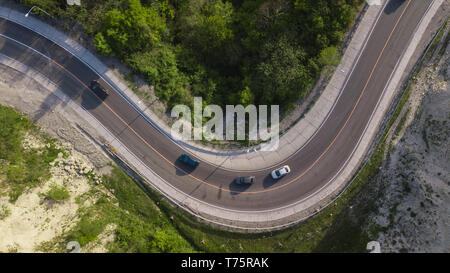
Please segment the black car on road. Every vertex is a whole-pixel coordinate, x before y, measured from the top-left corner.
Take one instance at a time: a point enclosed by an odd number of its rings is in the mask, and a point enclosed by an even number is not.
[[[245,184],[249,185],[254,183],[255,181],[255,177],[253,176],[249,176],[251,177],[239,177],[235,179],[235,183],[239,185],[244,184]]]
[[[103,100],[109,95],[105,88],[101,86],[99,82],[95,80],[92,80],[90,84],[90,88],[99,98]]]

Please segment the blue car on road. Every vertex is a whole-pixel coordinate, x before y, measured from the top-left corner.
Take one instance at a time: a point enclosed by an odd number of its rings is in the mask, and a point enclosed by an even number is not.
[[[186,154],[182,154],[179,159],[180,159],[180,161],[194,168],[196,168],[199,164],[199,162],[193,159]]]

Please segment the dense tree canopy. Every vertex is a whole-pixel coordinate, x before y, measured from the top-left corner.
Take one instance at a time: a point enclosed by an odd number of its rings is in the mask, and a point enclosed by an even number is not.
[[[306,90],[310,87],[312,80],[308,67],[304,65],[307,61],[305,51],[300,47],[293,47],[285,37],[278,40],[266,42],[261,49],[260,57],[260,61],[254,69],[252,77],[253,78],[252,89],[262,104],[281,104],[288,101],[293,98],[297,97],[298,90]]]
[[[95,35],[95,44],[99,51],[104,54],[109,54],[113,53],[119,56],[128,55],[135,52],[148,50],[160,41],[162,35],[167,34],[167,28],[164,19],[159,15],[158,11],[150,7],[143,7],[139,0],[129,0],[129,6],[123,11],[116,9],[110,10],[104,15],[103,22],[98,33]]]
[[[142,75],[153,85],[160,99],[172,105],[176,103],[191,103],[193,96],[202,96],[204,102],[210,104],[279,104],[282,110],[286,110],[297,100],[307,94],[323,67],[336,64],[339,60],[339,47],[363,0],[128,0],[82,1],[82,7],[69,7],[55,0],[19,0],[29,5],[36,4],[51,9],[53,14],[81,23],[87,32],[95,37],[94,44],[101,54],[118,56],[137,73]]]
[[[231,28],[233,9],[231,2],[223,2],[220,0],[202,0],[198,1],[193,1],[189,6],[188,11],[184,14],[180,20],[180,29],[179,36],[185,46],[198,50],[200,55],[203,54],[210,55],[213,51],[222,49],[226,43],[233,39],[233,32]]]

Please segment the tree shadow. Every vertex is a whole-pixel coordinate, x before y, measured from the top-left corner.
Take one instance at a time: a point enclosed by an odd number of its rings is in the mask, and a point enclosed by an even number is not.
[[[390,0],[388,4],[386,6],[384,10],[384,13],[389,14],[391,14],[395,12],[399,7],[403,5],[403,3],[407,0]]]
[[[87,110],[91,110],[96,108],[106,100],[107,96],[103,97],[101,97],[93,92],[91,89],[84,86],[83,86],[81,94],[81,106]]]
[[[102,104],[103,100],[97,96],[92,91],[79,81],[71,76],[66,74],[59,74],[54,72],[45,76],[52,80],[57,89],[53,91],[50,95],[48,95],[41,105],[41,109],[46,109],[40,112],[33,118],[37,121],[49,111],[53,111],[56,107],[60,105],[64,108],[71,101],[81,106],[84,110],[88,111],[92,110],[96,108],[101,104]]]
[[[85,77],[84,81],[78,78],[56,63],[38,53],[30,50],[23,46],[7,39],[2,39],[0,43],[0,52],[12,61],[12,68],[20,72],[13,80],[17,82],[27,78],[35,82],[40,86],[50,91],[50,93],[41,104],[40,109],[33,117],[35,121],[39,120],[50,111],[52,111],[58,106],[65,107],[71,101],[77,103],[87,110],[92,110],[102,103],[102,99],[95,95],[88,87],[89,83],[85,82],[90,80]],[[67,58],[66,63],[71,61],[73,58]],[[45,85],[48,81],[48,86]]]

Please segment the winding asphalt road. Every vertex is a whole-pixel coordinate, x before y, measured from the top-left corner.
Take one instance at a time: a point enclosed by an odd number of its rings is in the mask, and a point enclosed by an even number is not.
[[[311,141],[292,157],[273,168],[287,164],[291,166],[291,173],[277,182],[270,177],[270,169],[251,172],[235,172],[202,162],[196,170],[190,170],[176,160],[184,151],[150,124],[115,91],[109,90],[110,94],[103,102],[87,87],[92,80],[99,80],[105,87],[109,88],[94,71],[62,48],[36,33],[13,22],[0,19],[0,52],[29,66],[51,79],[75,101],[79,103],[94,116],[137,156],[160,176],[177,188],[190,195],[207,203],[225,208],[246,211],[257,211],[274,209],[292,204],[306,198],[331,181],[342,169],[359,141],[396,64],[412,35],[414,30],[430,4],[433,0],[391,0],[383,12],[345,88],[328,118]],[[256,175],[256,183],[248,187],[241,187],[234,185],[233,180],[240,175]]]

